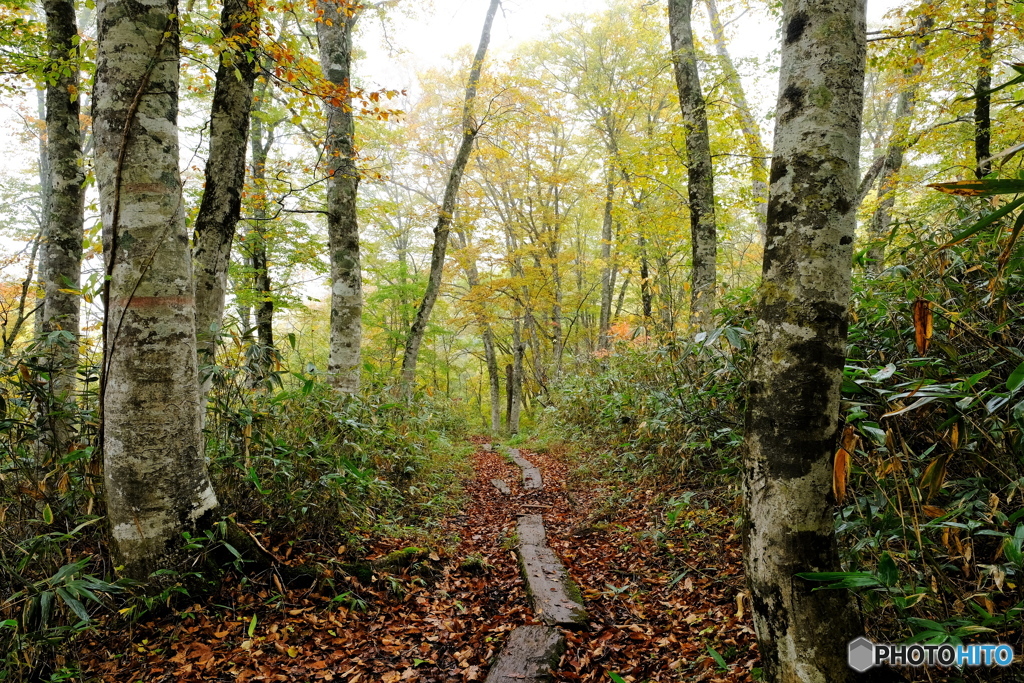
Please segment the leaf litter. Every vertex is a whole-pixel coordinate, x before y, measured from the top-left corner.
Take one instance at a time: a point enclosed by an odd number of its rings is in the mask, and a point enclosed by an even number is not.
[[[542,510],[548,540],[582,594],[590,618],[584,628],[566,632],[567,648],[552,676],[554,681],[608,681],[611,673],[630,683],[649,681],[750,681],[758,657],[743,580],[740,546],[730,509],[712,505],[687,509],[683,523],[665,524],[658,514],[654,490],[598,491],[591,480],[572,480],[568,466],[548,453],[521,452],[542,471],[544,490],[525,492],[520,470],[496,453],[478,449],[473,458],[475,477],[466,483],[466,504],[461,513],[444,521],[441,534],[454,541],[424,557],[419,566],[388,573],[379,570],[368,585],[338,571],[333,591],[323,587],[292,591],[272,580],[241,585],[232,578],[206,601],[126,629],[114,623],[85,635],[77,644],[84,674],[110,682],[213,681],[344,681],[348,683],[417,683],[483,681],[507,634],[517,626],[539,623],[529,608],[514,552],[516,515]],[[399,538],[367,539],[370,560],[410,545]],[[498,493],[491,479],[508,482],[512,495]],[[619,496],[613,512],[601,513],[609,496]]]

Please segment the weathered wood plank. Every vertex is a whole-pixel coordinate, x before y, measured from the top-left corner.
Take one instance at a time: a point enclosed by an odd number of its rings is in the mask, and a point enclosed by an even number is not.
[[[492,479],[491,482],[494,487],[501,493],[506,495],[510,495],[511,493],[510,487],[508,485],[505,481],[498,479]]]
[[[550,671],[557,663],[565,647],[564,637],[558,629],[548,626],[530,625],[516,628],[510,634],[489,673],[485,683],[539,683],[549,680]]]
[[[523,485],[525,490],[538,490],[543,488],[542,478],[539,469],[534,466],[531,462],[522,456],[519,449],[511,448],[509,453],[513,460],[523,470]]]
[[[578,587],[571,581],[564,567],[553,551],[547,545],[542,516],[537,513],[520,517],[517,527],[519,540],[518,551],[520,568],[535,615],[546,624],[573,627],[578,627],[586,620],[587,616]]]

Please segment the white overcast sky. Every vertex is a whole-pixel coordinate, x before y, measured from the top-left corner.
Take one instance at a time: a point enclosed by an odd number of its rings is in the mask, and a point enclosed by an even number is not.
[[[442,64],[446,56],[454,53],[462,46],[477,47],[488,0],[434,0],[433,6],[418,10],[415,18],[398,16],[388,36],[390,42],[405,54],[390,54],[383,48],[379,27],[370,20],[360,28],[359,45],[368,54],[358,67],[367,87],[406,89],[414,87],[416,69]],[[603,0],[503,0],[492,31],[491,55],[513,50],[517,44],[543,37],[549,18],[572,13],[599,12],[607,6]],[[760,8],[764,3],[748,2],[749,10],[727,30],[731,37],[730,50],[734,58],[767,57],[778,45],[777,25]],[[907,0],[868,0],[868,26],[880,24],[885,13]],[[703,2],[694,0],[695,30],[710,50],[711,38]],[[728,19],[727,6],[735,4],[722,1],[719,6],[724,19]],[[655,4],[668,6],[666,0],[650,0]]]

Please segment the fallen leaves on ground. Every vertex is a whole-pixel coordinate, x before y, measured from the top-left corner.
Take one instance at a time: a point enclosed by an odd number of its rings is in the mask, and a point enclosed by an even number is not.
[[[288,590],[277,581],[225,585],[206,601],[129,629],[99,628],[78,644],[84,671],[105,681],[323,681],[413,683],[483,681],[508,632],[520,625],[537,623],[529,607],[513,550],[517,514],[540,512],[544,517],[549,546],[559,555],[583,595],[590,618],[584,629],[566,632],[568,646],[554,675],[555,681],[607,681],[610,671],[629,681],[748,681],[758,658],[744,594],[739,547],[729,509],[688,505],[670,526],[661,518],[653,490],[598,491],[586,480],[567,488],[568,466],[551,455],[522,451],[543,473],[544,491],[525,493],[519,468],[498,454],[481,449],[473,455],[476,477],[466,485],[467,503],[462,513],[446,521],[441,535],[454,541],[398,575],[379,572],[369,586],[338,572],[333,589]],[[412,543],[398,539],[372,540],[370,560]],[[510,497],[499,493],[490,480],[502,479],[512,488]]]

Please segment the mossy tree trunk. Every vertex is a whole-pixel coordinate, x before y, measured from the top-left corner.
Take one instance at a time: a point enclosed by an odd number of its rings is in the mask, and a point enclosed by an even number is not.
[[[69,334],[49,345],[44,362],[49,371],[49,390],[55,404],[43,407],[47,414],[44,419],[46,447],[53,453],[63,453],[71,436],[71,426],[68,416],[50,409],[73,396],[77,372],[80,302],[80,279],[83,237],[85,176],[81,141],[78,61],[76,43],[78,32],[74,3],[69,0],[45,0],[43,6],[46,16],[49,75],[46,92],[45,202],[40,254],[39,273],[44,291],[42,306],[37,312],[39,333],[44,337],[61,330]]]
[[[178,10],[176,0],[158,0],[144,5],[115,0],[97,2],[97,62],[93,103],[96,169],[100,195],[106,263],[104,346],[104,370],[101,382],[103,455],[108,514],[117,561],[128,575],[144,580],[153,570],[171,567],[185,531],[204,527],[219,506],[208,476],[201,435],[193,274],[180,180],[178,135],[179,47]]]
[[[748,392],[743,480],[745,500],[744,559],[765,679],[772,682],[833,683],[852,680],[846,657],[847,642],[860,633],[860,624],[849,595],[842,591],[812,591],[816,584],[796,577],[797,573],[839,570],[831,485],[848,320],[865,60],[865,0],[784,0],[783,44],[762,282],[756,317],[756,345]]]

